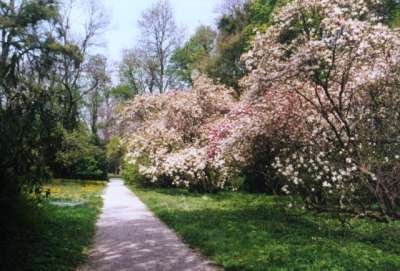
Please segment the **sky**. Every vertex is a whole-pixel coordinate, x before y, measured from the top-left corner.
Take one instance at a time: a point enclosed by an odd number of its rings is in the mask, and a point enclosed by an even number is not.
[[[157,0],[102,0],[110,17],[110,25],[104,37],[106,46],[101,49],[102,53],[109,57],[111,61],[115,62],[121,59],[121,51],[126,48],[132,48],[136,43],[137,38],[140,33],[136,23],[140,18],[142,11],[151,6]],[[190,36],[198,26],[202,24],[209,25],[214,25],[216,16],[215,12],[215,8],[221,0],[170,0],[173,7],[174,13],[178,25],[186,28],[186,37]]]

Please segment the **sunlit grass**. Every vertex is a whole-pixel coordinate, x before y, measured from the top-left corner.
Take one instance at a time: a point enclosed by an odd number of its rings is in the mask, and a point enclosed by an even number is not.
[[[90,201],[92,198],[97,196],[104,186],[105,182],[95,181],[85,181],[63,180],[58,179],[53,181],[49,184],[45,185],[43,189],[45,191],[49,189],[50,193],[49,199],[58,200],[86,200]]]
[[[385,224],[367,220],[356,220],[350,221],[351,227],[343,227],[339,221],[324,215],[315,216],[308,212],[286,208],[287,204],[283,198],[243,193],[232,193],[228,192],[207,195],[193,194],[183,190],[165,189],[148,189],[135,186],[130,186],[135,192],[152,210],[159,217],[178,233],[192,247],[200,249],[202,253],[227,270],[351,270],[396,271],[400,270],[400,223]]]
[[[48,198],[38,205],[26,200],[14,205],[14,209],[7,212],[9,219],[4,221],[4,225],[1,229],[3,236],[1,240],[1,265],[0,270],[38,270],[42,271],[53,270],[75,270],[77,266],[84,262],[92,242],[92,238],[94,234],[96,218],[102,205],[101,195],[105,182],[88,182],[56,180],[44,187],[44,191],[49,189],[51,193]],[[59,201],[74,202],[79,200],[80,204],[74,207],[63,207],[52,204]]]

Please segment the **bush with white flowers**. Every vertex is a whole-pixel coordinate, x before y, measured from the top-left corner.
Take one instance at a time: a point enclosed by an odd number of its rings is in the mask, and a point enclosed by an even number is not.
[[[372,12],[380,5],[380,0],[332,0],[328,1],[298,0],[290,3],[278,13],[272,26],[263,34],[259,34],[255,40],[254,47],[244,58],[251,73],[243,82],[244,87],[250,90],[255,97],[276,88],[283,93],[292,93],[298,104],[303,104],[307,111],[301,108],[305,122],[299,125],[304,131],[299,139],[300,146],[287,145],[272,165],[288,180],[288,184],[283,188],[287,193],[300,194],[305,200],[308,206],[324,209],[372,215],[379,213],[386,216],[400,218],[400,193],[399,162],[396,158],[400,150],[400,110],[399,106],[400,98],[400,33],[380,23],[381,19]],[[285,133],[291,133],[290,129]]]
[[[222,86],[213,84],[208,78],[201,76],[197,78],[193,91],[173,92],[156,96],[150,95],[138,96],[120,112],[119,117],[123,133],[123,137],[128,149],[126,157],[127,162],[138,166],[139,172],[151,183],[155,183],[189,188],[204,191],[213,191],[223,187],[228,177],[222,168],[221,163],[214,159],[209,159],[207,152],[209,127],[217,120],[223,117],[234,105],[233,91]]]
[[[382,1],[376,0],[293,0],[279,11],[267,31],[256,36],[252,49],[242,57],[250,74],[240,82],[244,93],[237,102],[231,90],[219,85],[202,76],[197,79],[193,90],[152,96],[138,96],[120,112],[121,129],[129,150],[126,160],[137,165],[150,182],[159,182],[188,187],[196,187],[208,191],[223,187],[229,178],[238,174],[256,174],[257,178],[268,179],[270,183],[279,182],[272,190],[278,188],[284,193],[302,196],[307,207],[342,213],[400,218],[400,35],[398,29],[392,29],[380,23],[381,19],[375,13]]]

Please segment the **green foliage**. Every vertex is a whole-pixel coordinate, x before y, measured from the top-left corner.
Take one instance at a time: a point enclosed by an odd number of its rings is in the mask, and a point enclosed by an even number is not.
[[[109,174],[110,173],[119,174],[121,166],[123,161],[123,157],[125,153],[125,148],[122,143],[120,139],[118,137],[114,137],[110,139],[111,140],[107,143],[106,147],[107,165]]]
[[[264,32],[269,27],[274,13],[291,0],[254,0],[245,4],[243,9],[239,8],[234,12],[222,15],[217,24],[218,28],[218,36],[216,44],[215,53],[203,49],[199,40],[199,35],[203,34],[207,31],[207,27],[201,27],[183,47],[176,50],[172,59],[173,67],[182,81],[192,84],[191,77],[193,70],[197,69],[208,74],[212,78],[234,88],[240,95],[239,80],[245,76],[246,72],[243,64],[240,60],[240,57],[251,48],[251,44],[256,32]],[[377,11],[383,16],[385,22],[395,27],[400,25],[400,3],[396,0],[385,0],[383,8]],[[215,33],[209,32],[208,38],[216,37]],[[289,39],[292,37],[281,37]]]
[[[391,20],[390,21],[390,25],[394,27],[399,27],[400,25],[400,8],[396,8],[396,9],[397,10],[393,11]]]
[[[276,172],[276,169],[271,166],[275,160],[275,158],[280,152],[279,147],[280,143],[275,142],[276,138],[273,139],[262,136],[258,136],[253,139],[251,150],[252,157],[250,162],[241,170],[244,177],[244,182],[242,187],[244,191],[255,193],[266,193],[270,195],[278,195],[282,194],[282,188],[285,183],[285,179]]]
[[[382,5],[377,11],[378,14],[383,18],[385,23],[393,27],[399,27],[400,25],[400,2],[397,0],[385,0],[381,1]]]
[[[50,177],[50,166],[55,159],[55,154],[62,139],[62,125],[68,117],[65,108],[65,98],[67,94],[56,82],[57,72],[48,72],[56,70],[57,62],[61,59],[72,59],[71,63],[75,63],[80,56],[74,45],[60,46],[58,32],[54,31],[59,13],[56,0],[44,0],[38,1],[30,0],[28,1],[2,1],[0,7],[0,29],[3,34],[0,40],[2,53],[0,59],[0,135],[0,152],[2,156],[0,163],[0,179],[1,183],[0,198],[0,205],[4,199],[16,198],[26,187],[29,192],[34,187]]]
[[[243,33],[245,37],[246,41],[246,49],[250,49],[250,43],[257,31],[263,32],[267,29],[271,22],[273,13],[290,1],[288,0],[255,0],[250,3],[247,7],[247,11],[249,14],[249,23],[244,28]]]
[[[72,178],[93,179],[106,179],[107,173],[107,166],[106,153],[100,146],[96,145],[93,139],[86,128],[82,127],[81,128],[71,132],[65,132],[62,147],[57,153],[56,157],[57,167],[55,174],[62,177]]]
[[[121,102],[126,101],[134,97],[134,89],[128,85],[120,85],[113,87],[110,92],[110,95],[114,98]]]
[[[14,26],[19,25],[17,26],[26,27],[32,25],[38,24],[40,21],[45,20],[45,21],[55,19],[58,14],[58,7],[54,0],[44,0],[40,1],[26,1],[22,4],[20,9],[19,18],[13,18],[15,23]]]
[[[144,176],[142,176],[139,172],[138,166],[133,164],[128,163],[124,163],[123,166],[123,170],[122,174],[123,178],[126,183],[131,185],[136,184],[142,185],[147,184],[147,183]]]
[[[246,188],[246,177],[242,175],[238,175],[230,179],[229,182],[225,185],[224,190],[229,191],[244,191]]]
[[[244,65],[240,59],[243,53],[250,50],[251,42],[257,31],[265,31],[270,23],[273,13],[287,2],[287,0],[256,0],[254,1],[249,1],[244,7],[231,14],[223,15],[218,22],[218,26],[217,53],[211,56],[207,62],[206,71],[209,76],[227,85],[233,87],[240,95],[239,80],[247,74]]]
[[[226,85],[232,87],[240,94],[239,87],[239,80],[246,75],[246,71],[244,65],[240,60],[240,57],[244,52],[246,41],[241,34],[235,34],[224,40],[219,41],[218,54],[210,58],[207,66],[206,67],[206,71],[209,76]]]
[[[200,26],[195,33],[186,44],[182,47],[177,49],[174,53],[171,59],[172,67],[171,67],[178,76],[180,80],[191,85],[193,84],[192,78],[192,74],[194,70],[203,70],[204,63],[211,53],[213,49],[214,41],[216,37],[216,33],[208,26]]]
[[[256,0],[249,1],[245,4],[243,9],[238,9],[230,14],[226,14],[221,17],[218,22],[218,35],[216,53],[202,62],[206,64],[206,73],[211,77],[227,85],[233,87],[240,95],[239,80],[246,75],[243,63],[240,62],[240,57],[251,48],[251,44],[256,32],[264,32],[270,25],[274,13],[286,4],[291,0]],[[384,18],[385,23],[389,24],[397,28],[400,24],[400,3],[396,0],[384,0],[382,8],[376,11]],[[289,36],[284,38],[290,39],[294,37]]]
[[[50,189],[51,193],[49,198],[38,206],[36,203],[21,199],[15,202],[6,209],[2,210],[0,218],[0,233],[2,237],[0,241],[0,270],[36,270],[47,271],[58,270],[63,271],[74,270],[85,261],[90,247],[95,230],[95,221],[102,205],[101,194],[104,187],[104,183],[96,182],[55,181],[45,186],[45,190]],[[51,205],[49,201],[70,200],[78,199],[85,203],[75,207],[60,207]]]
[[[311,213],[300,210],[287,208],[289,201],[284,198],[233,192],[203,195],[175,189],[148,189],[136,186],[130,186],[134,191],[150,208],[153,212],[180,235],[187,243],[196,248],[226,270],[342,270],[370,270],[395,271],[400,269],[400,223],[386,224],[367,220],[353,219],[346,228],[337,220],[325,215],[316,216]]]

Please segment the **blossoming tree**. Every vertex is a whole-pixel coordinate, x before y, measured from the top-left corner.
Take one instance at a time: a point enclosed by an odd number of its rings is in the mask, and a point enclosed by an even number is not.
[[[253,48],[243,57],[250,74],[241,81],[243,95],[239,101],[235,100],[228,89],[200,76],[191,91],[170,93],[156,96],[138,96],[120,112],[122,131],[129,148],[128,161],[140,165],[140,172],[150,181],[199,188],[207,191],[223,187],[229,178],[238,174],[254,175],[262,181],[268,180],[270,192],[282,191],[289,194],[301,195],[307,207],[338,212],[400,218],[400,181],[398,177],[400,166],[400,38],[398,30],[384,26],[376,12],[381,4],[379,0],[294,0],[280,10],[268,30],[255,38]]]
[[[394,217],[400,217],[398,206],[400,198],[400,183],[398,177],[399,159],[399,111],[398,104],[400,97],[399,86],[400,40],[398,31],[390,29],[380,23],[380,18],[373,13],[380,1],[375,0],[343,0],[325,1],[304,0],[293,1],[278,13],[274,23],[266,33],[257,36],[253,49],[244,58],[252,74],[244,80],[243,85],[257,96],[276,88],[282,92],[293,93],[300,104],[304,104],[307,109],[302,126],[304,130],[301,148],[295,149],[286,145],[287,150],[284,161],[277,156],[274,167],[291,181],[284,187],[285,191],[299,193],[303,196],[308,206],[344,211],[366,213],[372,210],[373,203],[379,203],[379,212]]]
[[[140,173],[146,177],[149,182],[181,186],[204,191],[210,191],[222,187],[226,179],[216,161],[209,159],[207,155],[208,131],[210,126],[228,112],[235,103],[231,90],[221,86],[212,84],[210,80],[201,76],[195,80],[193,91],[171,92],[161,95],[151,96],[145,95],[137,97],[120,112],[120,126],[124,128],[122,132],[129,150],[127,159],[129,163],[138,165]]]

